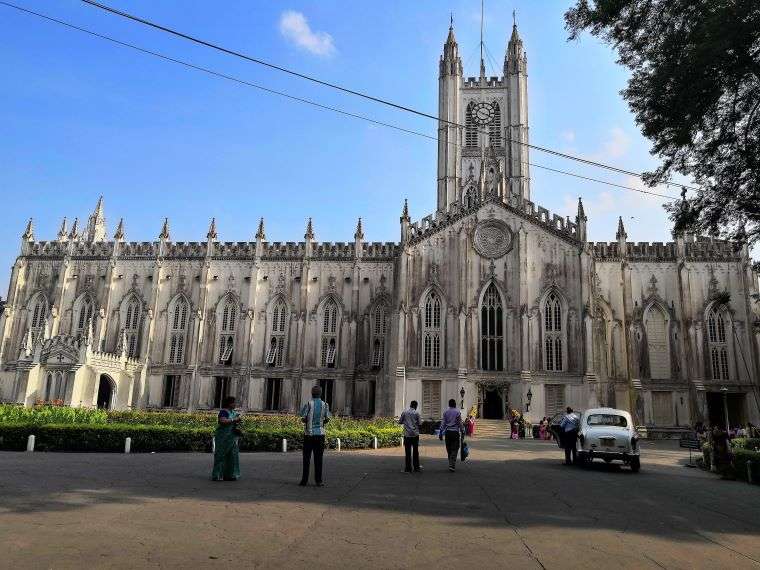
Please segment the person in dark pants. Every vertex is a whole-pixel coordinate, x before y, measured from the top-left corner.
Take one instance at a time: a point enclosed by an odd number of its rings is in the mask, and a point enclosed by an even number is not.
[[[411,473],[413,466],[414,472],[420,472],[422,469],[419,462],[419,438],[421,423],[421,417],[417,410],[418,402],[413,400],[410,404],[410,407],[402,413],[399,420],[399,424],[403,425],[404,432],[405,466],[404,472]]]
[[[454,472],[460,447],[461,435],[463,428],[461,413],[456,407],[456,401],[453,399],[449,399],[449,408],[444,412],[440,427],[440,439],[445,439],[446,448],[449,462],[449,471]]]
[[[328,404],[321,399],[322,392],[320,386],[313,386],[312,391],[312,399],[302,406],[299,414],[305,424],[303,454],[303,466],[302,477],[299,485],[304,486],[308,484],[310,469],[311,455],[314,454],[314,472],[316,486],[323,487],[323,455],[325,443],[325,426],[331,416]]]
[[[580,425],[580,420],[577,414],[574,413],[572,408],[568,406],[566,409],[566,414],[562,419],[559,426],[560,437],[560,441],[565,453],[565,465],[570,465],[575,463],[577,454],[576,443]]]

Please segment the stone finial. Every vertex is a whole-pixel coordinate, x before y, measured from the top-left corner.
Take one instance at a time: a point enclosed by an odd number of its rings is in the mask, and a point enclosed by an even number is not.
[[[79,239],[78,218],[75,217],[69,237],[70,240],[75,240]]]
[[[622,220],[622,216],[620,217],[619,218],[618,227],[616,235],[616,239],[620,240],[623,239],[623,240],[627,239],[627,235],[625,231],[624,225]]]
[[[308,240],[314,240],[315,235],[314,234],[312,222],[312,218],[310,216],[308,219],[306,231],[304,238]]]
[[[361,217],[359,217],[354,237],[356,241],[357,240],[363,240],[364,236]]]
[[[114,236],[115,241],[121,241],[123,240],[125,236],[124,229],[124,225],[123,218],[120,218],[119,222],[116,229]]]
[[[34,219],[30,218],[27,223],[24,233],[22,234],[22,238],[27,241],[34,241],[34,233],[33,220]]]
[[[215,218],[212,218],[210,224],[207,235],[207,239],[212,240],[216,240],[218,236],[217,237],[217,232],[216,227]]]
[[[64,217],[61,224],[57,237],[58,241],[64,241],[67,239],[68,235],[67,223],[67,219],[68,218]]]
[[[163,224],[161,232],[159,236],[159,240],[165,241],[169,241],[170,239],[169,225],[168,218],[165,218]]]
[[[400,216],[400,221],[403,222],[410,222],[410,219],[408,207],[408,201],[405,197],[401,218]]]
[[[262,217],[261,216],[258,227],[257,232],[254,237],[258,240],[262,240],[262,241],[266,239],[265,233],[264,222],[264,218]]]
[[[579,197],[578,202],[578,207],[577,218],[580,220],[587,220],[581,197]]]
[[[101,195],[98,200],[95,209],[88,219],[87,232],[87,240],[90,242],[96,242],[106,240],[106,231],[103,196]]]

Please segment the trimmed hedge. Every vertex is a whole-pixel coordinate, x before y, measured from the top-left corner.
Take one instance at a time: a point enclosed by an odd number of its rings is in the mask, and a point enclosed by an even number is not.
[[[752,480],[754,484],[760,484],[760,452],[753,451],[745,449],[736,449],[733,454],[733,460],[732,464],[734,469],[734,474],[736,478],[744,481],[748,480],[747,462],[751,462]]]
[[[75,408],[62,406],[40,405],[32,407],[26,407],[22,405],[0,404],[0,424],[105,424],[108,420],[107,412],[99,409],[81,408]]]
[[[28,435],[35,435],[35,450],[42,451],[98,452],[123,452],[125,437],[132,437],[132,452],[210,452],[214,429],[171,426],[118,424],[90,425],[55,424],[47,425],[25,424],[2,424],[0,428],[0,450],[15,451],[25,451]],[[270,429],[245,429],[240,441],[240,451],[280,451],[282,438],[288,439],[288,449],[303,449],[303,430],[290,428]],[[400,445],[400,430],[383,429],[363,430],[352,429],[334,430],[327,437],[328,447],[336,448],[336,438],[340,438],[342,449],[355,449],[371,447],[374,437],[378,437],[378,446],[385,447]]]
[[[734,438],[731,443],[733,449],[737,449],[756,450],[760,449],[760,438]]]

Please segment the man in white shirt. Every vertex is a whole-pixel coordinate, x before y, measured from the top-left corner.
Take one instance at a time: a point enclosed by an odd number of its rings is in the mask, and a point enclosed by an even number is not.
[[[572,408],[568,406],[566,409],[566,414],[562,419],[559,426],[560,436],[560,441],[565,453],[565,465],[570,465],[576,463],[576,442],[580,425],[580,419],[578,415],[574,413]]]
[[[399,424],[403,425],[404,433],[405,463],[405,467],[404,472],[411,473],[413,466],[414,472],[420,472],[421,468],[419,462],[419,452],[418,448],[421,423],[421,417],[417,410],[418,402],[414,400],[410,402],[410,407],[402,413],[399,420]]]

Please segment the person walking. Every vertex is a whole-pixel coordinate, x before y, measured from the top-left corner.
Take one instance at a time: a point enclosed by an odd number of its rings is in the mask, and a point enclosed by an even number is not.
[[[211,479],[215,481],[234,481],[240,478],[239,458],[239,447],[240,425],[242,418],[236,411],[236,398],[227,396],[222,403],[222,408],[218,415],[218,424],[214,436],[214,459]]]
[[[446,448],[449,462],[449,471],[454,473],[456,465],[457,457],[460,447],[461,436],[463,428],[461,413],[456,406],[456,402],[453,398],[448,401],[449,408],[444,412],[440,427],[440,439],[445,439]]]
[[[565,455],[565,465],[570,465],[576,463],[576,442],[580,425],[580,420],[577,414],[574,413],[572,408],[568,406],[566,409],[566,414],[562,419],[559,426],[561,445],[563,447]]]
[[[421,423],[421,417],[417,410],[418,406],[418,401],[412,400],[409,408],[403,411],[399,420],[399,424],[403,425],[404,435],[403,439],[405,452],[405,473],[418,472],[422,470],[419,461],[419,439]]]
[[[312,453],[314,457],[314,473],[316,486],[323,487],[323,455],[325,443],[325,426],[331,418],[328,404],[321,399],[322,391],[320,386],[314,386],[311,391],[312,399],[302,406],[299,414],[305,425],[303,451],[303,468],[300,486],[306,486],[309,479],[311,457]]]

